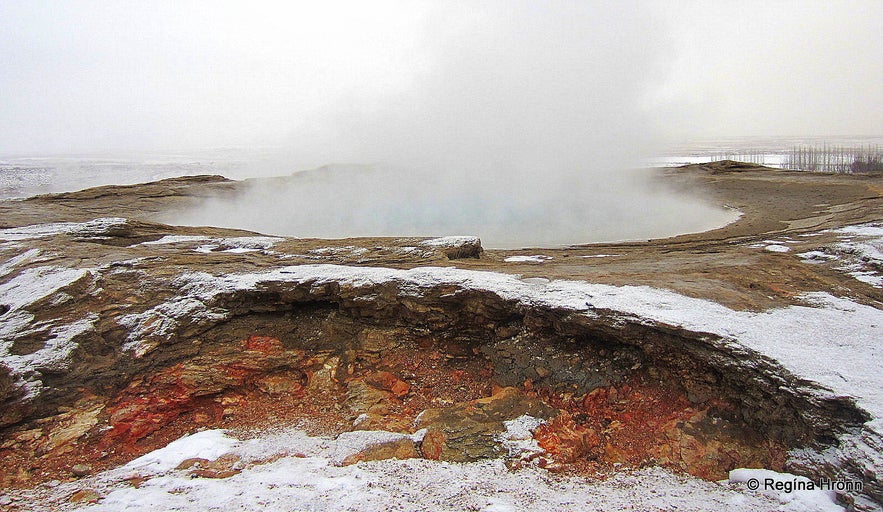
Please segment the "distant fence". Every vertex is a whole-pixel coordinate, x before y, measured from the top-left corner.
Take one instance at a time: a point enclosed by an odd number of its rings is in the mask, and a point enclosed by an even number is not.
[[[730,160],[755,164],[762,165],[770,165],[770,155],[764,151],[739,151],[737,152],[718,152],[711,161]]]
[[[821,145],[823,146],[796,146],[792,147],[790,154],[786,156],[783,167],[790,170],[798,170],[816,172],[841,173],[858,173],[883,172],[883,153],[878,145],[857,146],[853,147]]]

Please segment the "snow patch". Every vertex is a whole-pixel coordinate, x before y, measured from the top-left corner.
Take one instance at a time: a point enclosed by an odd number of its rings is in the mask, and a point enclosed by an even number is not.
[[[14,228],[0,229],[0,240],[25,240],[55,236],[63,234],[78,236],[99,236],[107,234],[111,230],[125,226],[128,221],[124,218],[98,218],[90,221],[78,223],[72,222],[37,224]]]
[[[90,274],[90,269],[74,269],[62,267],[47,266],[30,268],[24,270],[5,283],[0,284],[0,301],[12,311],[24,308],[74,283]]]
[[[22,253],[9,259],[0,265],[0,278],[8,274],[17,266],[34,259],[42,253],[39,249],[30,249]]]
[[[123,470],[154,474],[170,471],[188,458],[203,458],[209,460],[214,460],[240,445],[241,441],[227,436],[226,430],[216,429],[200,432],[180,438],[161,448],[135,459],[123,466]]]
[[[832,247],[824,247],[798,255],[807,263],[820,263],[826,260],[838,260],[839,262],[834,268],[847,274],[858,280],[879,288],[883,288],[883,228],[883,223],[875,222],[865,224],[849,226],[826,232],[832,232],[838,235],[840,241]]]
[[[162,245],[182,243],[187,243],[208,240],[210,237],[205,236],[175,235],[167,235],[157,240],[144,242],[134,245]]]
[[[820,263],[826,261],[831,261],[839,259],[836,255],[828,254],[821,251],[816,250],[814,251],[809,251],[797,254],[804,262],[809,263]]]
[[[511,256],[504,259],[505,262],[516,263],[542,263],[545,261],[553,259],[551,256],[541,255],[535,255],[531,256],[523,255],[517,255],[515,256]]]
[[[450,463],[419,459],[375,461],[340,467],[330,463],[338,442],[314,438],[292,431],[247,441],[235,440],[219,429],[186,436],[125,466],[74,482],[64,482],[51,489],[45,501],[31,500],[28,504],[46,508],[55,503],[68,504],[69,497],[77,488],[92,488],[104,497],[97,503],[83,509],[93,511],[177,510],[181,511],[240,510],[384,511],[393,509],[406,511],[515,510],[545,512],[552,510],[679,510],[683,511],[732,510],[778,510],[782,505],[777,497],[742,490],[741,486],[708,482],[656,468],[620,472],[603,481],[557,475],[531,467],[511,472],[500,459],[469,463]],[[241,473],[224,479],[192,478],[187,471],[172,470],[185,459],[196,457],[214,459],[229,452],[257,462],[243,465]],[[135,487],[123,480],[135,474],[152,476]],[[281,449],[284,456],[271,462],[258,461],[258,453],[267,461],[273,451]],[[25,496],[36,491],[14,491]]]
[[[747,469],[741,468],[730,471],[729,478],[729,483],[743,483],[750,489],[757,484],[757,492],[777,500],[782,506],[777,509],[783,512],[844,512],[845,509],[837,504],[835,491],[815,489],[808,478],[787,473],[781,473],[765,469]]]
[[[780,253],[785,253],[790,251],[790,248],[788,246],[777,244],[771,244],[764,247],[765,251]]]
[[[534,431],[540,426],[544,424],[545,420],[527,415],[523,415],[515,419],[503,422],[506,430],[498,436],[498,440],[511,458],[528,459],[535,455],[541,454],[545,452],[539,445],[533,435]]]
[[[870,223],[848,226],[835,230],[835,232],[844,234],[855,235],[866,237],[880,238],[883,237],[883,223],[875,222]]]
[[[480,245],[480,239],[475,236],[446,236],[444,237],[436,238],[425,240],[420,242],[420,245],[432,247],[458,247],[464,245]]]

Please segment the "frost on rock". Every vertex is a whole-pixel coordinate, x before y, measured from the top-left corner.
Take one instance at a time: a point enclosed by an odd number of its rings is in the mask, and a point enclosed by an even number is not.
[[[55,236],[65,234],[74,236],[91,237],[109,236],[112,232],[126,228],[128,220],[124,218],[98,218],[85,222],[70,222],[39,224],[31,225],[15,228],[0,229],[0,240],[27,240]]]
[[[49,266],[51,267],[39,267],[26,269],[5,283],[0,284],[0,301],[12,311],[22,309],[35,303],[90,275],[90,269],[75,269]]]
[[[474,236],[447,236],[443,237],[425,240],[419,243],[419,246],[440,249],[449,259],[466,258],[478,258],[483,251],[480,239]]]
[[[466,245],[480,245],[480,238],[473,236],[446,236],[444,237],[436,238],[425,240],[420,242],[420,245],[434,247],[456,247]]]
[[[516,263],[542,263],[545,261],[553,259],[552,257],[544,255],[518,255],[514,256],[511,256],[504,259],[505,262]]]
[[[237,447],[241,442],[234,438],[229,437],[224,430],[218,429],[214,430],[208,430],[185,436],[170,443],[166,446],[135,459],[123,466],[123,470],[151,473],[162,473],[173,469],[187,458],[201,458],[211,460],[215,459]]]
[[[372,448],[404,442],[413,445],[418,439],[411,435],[393,432],[381,431],[375,431],[357,430],[340,434],[335,441],[335,450],[331,458],[332,463],[336,465],[345,465],[356,456]]]
[[[202,301],[194,297],[184,296],[163,303],[142,313],[126,315],[119,319],[119,323],[129,330],[126,343],[121,347],[125,351],[132,351],[136,357],[141,357],[154,349],[165,340],[169,340],[183,329],[192,326],[211,325],[227,318],[226,314],[210,310]]]
[[[38,249],[30,249],[16,256],[15,256],[0,264],[0,277],[3,277],[13,271],[15,267],[32,260],[39,256],[42,252]]]
[[[864,430],[860,432],[843,434],[838,439],[839,444],[820,451],[811,449],[801,449],[793,450],[789,453],[791,465],[795,470],[803,468],[805,473],[813,475],[818,474],[820,469],[839,468],[857,466],[856,474],[863,475],[864,486],[878,479],[873,471],[883,467],[883,439]],[[880,505],[859,494],[854,494],[856,508],[862,510],[872,510],[879,509]],[[862,465],[857,464],[860,460]]]
[[[223,249],[228,251],[241,250],[269,250],[277,243],[284,241],[284,238],[276,237],[249,236],[247,237],[229,237],[213,239],[213,242]]]
[[[168,235],[159,239],[151,241],[143,242],[136,245],[162,245],[182,243],[199,242],[210,239],[209,237],[200,235],[196,236],[186,235]]]
[[[0,305],[4,306],[0,317],[0,362],[9,367],[25,389],[27,396],[33,397],[35,392],[43,386],[40,371],[58,372],[68,368],[80,337],[94,331],[98,316],[93,313],[74,321],[59,318],[37,321],[35,315],[45,308],[64,303],[72,298],[64,290],[81,283],[92,285],[95,271],[91,269],[75,269],[60,267],[36,267],[23,270],[0,286]],[[26,353],[14,353],[13,345],[22,338],[42,339],[39,345]]]
[[[267,252],[278,242],[284,241],[285,238],[264,236],[222,237],[211,237],[200,235],[168,235],[156,240],[145,242],[135,245],[148,246],[180,244],[198,245],[193,250],[200,253],[222,252],[236,254],[251,252]]]
[[[670,326],[700,333],[708,347],[748,361],[761,361],[775,372],[800,378],[801,391],[822,401],[849,396],[872,417],[862,432],[876,432],[850,449],[858,470],[874,470],[877,459],[865,448],[878,446],[879,434],[883,429],[883,347],[883,310],[825,293],[805,294],[803,304],[760,312],[736,311],[716,303],[646,286],[614,286],[564,280],[521,280],[517,276],[444,267],[421,267],[408,270],[336,265],[296,265],[260,272],[213,274],[189,271],[162,285],[172,298],[144,306],[145,310],[118,318],[129,334],[122,347],[140,357],[167,340],[192,335],[255,307],[239,303],[255,292],[289,293],[327,295],[329,289],[345,300],[375,297],[381,287],[391,300],[423,296],[439,290],[473,291],[494,294],[513,308],[548,308],[574,315],[595,315],[603,309],[610,317],[649,326]],[[79,338],[95,329],[97,315],[61,323],[60,319],[34,321],[34,305],[48,304],[67,287],[90,276],[91,270],[54,267],[40,267],[23,270],[0,286],[2,301],[10,306],[0,317],[4,351],[1,359],[34,386],[39,380],[39,367],[67,364]],[[352,434],[331,442],[332,450],[319,457],[278,462],[289,471],[318,467],[324,470],[352,455],[353,447],[401,441],[405,448],[419,440],[403,434]],[[537,426],[531,418],[521,417],[506,425],[507,431],[500,439],[508,452],[528,453],[535,448],[527,433]],[[6,344],[20,334],[40,327],[48,340],[43,348],[27,356],[11,355]],[[423,460],[396,463],[371,461],[354,465],[364,471],[382,464],[390,471],[429,466]],[[793,459],[808,461],[810,469],[828,463],[797,452]],[[153,487],[160,497],[169,494],[168,488]],[[849,440],[843,435],[839,444],[848,447]],[[143,488],[160,485],[157,478]],[[844,463],[833,461],[830,466],[840,468]],[[113,492],[148,492],[119,489]],[[110,498],[105,503],[124,503]],[[146,495],[129,496],[144,500]],[[748,499],[740,494],[733,499]]]
[[[878,288],[883,288],[883,223],[875,222],[850,226],[830,231],[838,236],[839,242],[831,246],[822,247],[816,250],[798,254],[804,261],[812,263],[820,263],[826,260],[837,261],[833,268],[846,273],[858,280]]]
[[[72,365],[74,352],[79,346],[79,338],[94,332],[98,316],[90,313],[85,318],[69,323],[65,323],[49,328],[41,348],[26,354],[13,354],[10,350],[17,337],[23,334],[39,334],[46,326],[37,326],[32,330],[28,330],[33,319],[32,315],[17,315],[13,317],[13,324],[18,328],[16,333],[5,333],[4,325],[0,324],[0,338],[4,338],[0,346],[0,362],[12,370],[24,392],[25,398],[34,398],[43,387],[41,372],[48,371],[56,374],[66,370]]]
[[[57,374],[71,366],[73,353],[79,347],[78,338],[94,331],[98,316],[94,314],[88,314],[85,318],[72,322],[58,325],[48,329],[47,338],[42,347],[28,354],[11,354],[10,349],[15,339],[14,337],[5,338],[0,347],[0,361],[11,369],[16,374],[24,377],[25,381],[31,384],[27,386],[30,391],[42,388],[41,376],[34,371],[50,371]],[[28,326],[31,322],[23,323],[22,328]]]
[[[351,256],[355,257],[362,256],[368,253],[368,249],[361,247],[351,246],[337,247],[325,247],[308,250],[306,254],[322,256]]]
[[[527,415],[523,415],[513,420],[504,421],[505,431],[498,436],[499,441],[509,457],[522,459],[529,458],[534,455],[543,453],[545,451],[540,447],[533,434],[536,429],[545,423],[545,420]]]

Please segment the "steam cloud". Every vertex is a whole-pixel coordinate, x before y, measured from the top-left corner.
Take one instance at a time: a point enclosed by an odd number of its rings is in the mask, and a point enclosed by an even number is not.
[[[657,187],[637,170],[641,157],[651,152],[657,124],[645,110],[647,94],[666,67],[666,38],[657,36],[652,17],[640,5],[587,3],[525,4],[458,3],[432,13],[422,65],[406,85],[387,91],[353,92],[348,98],[302,121],[288,141],[293,162],[344,162],[287,179],[253,180],[247,192],[234,200],[212,200],[167,219],[176,223],[226,225],[270,233],[312,237],[478,234],[488,247],[536,246],[652,237],[705,229],[731,220],[732,213]]]

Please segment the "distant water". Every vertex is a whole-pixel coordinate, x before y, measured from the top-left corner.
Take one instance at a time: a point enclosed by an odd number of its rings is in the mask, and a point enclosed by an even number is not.
[[[704,163],[726,159],[755,163],[771,167],[784,167],[793,148],[800,146],[818,147],[827,146],[842,146],[847,148],[873,146],[883,147],[883,137],[875,136],[865,136],[849,137],[837,136],[835,137],[735,137],[688,141],[678,144],[673,144],[670,148],[658,155],[647,159],[647,165],[653,167],[676,166],[699,163]]]
[[[290,152],[277,148],[214,148],[190,151],[48,156],[42,155],[0,156],[0,198],[25,197],[40,194],[73,191],[96,186],[147,182],[172,177],[205,174],[220,174],[232,179],[286,175],[298,170],[287,163],[297,159]],[[647,167],[673,166],[727,159],[748,161],[774,167],[782,166],[793,146],[820,146],[824,144],[849,147],[872,145],[883,147],[883,137],[732,137],[692,141],[674,144],[657,155],[646,159]]]
[[[282,162],[278,149],[261,149],[222,148],[197,151],[177,152],[126,153],[91,155],[37,156],[0,156],[0,198],[25,197],[41,194],[74,191],[102,185],[122,185],[149,182],[173,177],[212,174],[219,174],[232,179],[242,179],[258,175],[285,174],[292,171]]]

